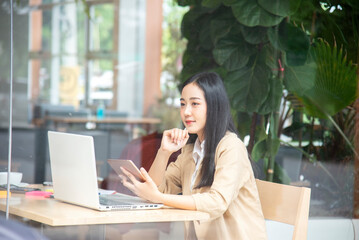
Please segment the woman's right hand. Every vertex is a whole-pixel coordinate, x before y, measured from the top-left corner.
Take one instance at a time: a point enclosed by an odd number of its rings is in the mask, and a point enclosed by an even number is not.
[[[177,129],[179,128],[175,128],[173,129],[167,130],[163,132],[163,135],[161,145],[161,150],[164,151],[172,153],[177,151],[183,147],[187,142],[189,138],[189,135],[187,130]]]

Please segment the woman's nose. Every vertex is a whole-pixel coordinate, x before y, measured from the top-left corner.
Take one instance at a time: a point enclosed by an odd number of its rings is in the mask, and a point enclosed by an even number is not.
[[[184,110],[184,114],[187,116],[191,114],[191,109],[189,105],[187,105]]]

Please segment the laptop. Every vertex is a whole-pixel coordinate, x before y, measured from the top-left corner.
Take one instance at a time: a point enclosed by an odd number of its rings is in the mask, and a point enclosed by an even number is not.
[[[48,131],[49,148],[51,169],[54,192],[54,198],[61,201],[101,211],[117,210],[148,209],[162,208],[163,204],[153,203],[137,197],[119,193],[111,194],[100,194],[98,186],[94,145],[94,141],[92,136],[58,132],[52,131]]]

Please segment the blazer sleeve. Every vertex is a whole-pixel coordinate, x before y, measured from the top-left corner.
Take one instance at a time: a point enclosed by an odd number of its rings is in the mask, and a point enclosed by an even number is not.
[[[226,211],[233,200],[238,197],[239,191],[250,178],[250,175],[252,171],[250,162],[249,161],[246,148],[242,141],[236,137],[229,137],[220,142],[217,147],[216,156],[216,168],[213,183],[211,187],[200,189],[200,192],[193,195],[197,210],[207,212],[210,214],[211,218],[215,218],[221,216]]]
[[[178,194],[182,192],[182,178],[181,174],[183,169],[182,167],[185,156],[187,151],[185,146],[182,150],[181,154],[177,157],[176,161],[170,163],[167,168],[162,182],[158,187],[159,191],[163,193],[172,194]]]

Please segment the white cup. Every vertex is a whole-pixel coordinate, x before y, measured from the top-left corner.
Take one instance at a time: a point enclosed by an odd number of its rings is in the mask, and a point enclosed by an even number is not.
[[[10,172],[10,177],[9,181],[11,185],[12,184],[17,185],[21,183],[22,178],[23,174],[20,172]],[[7,172],[0,172],[0,185],[8,184],[7,183]]]

